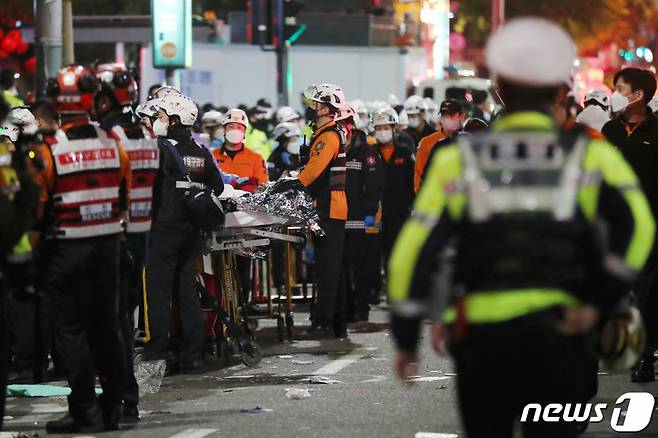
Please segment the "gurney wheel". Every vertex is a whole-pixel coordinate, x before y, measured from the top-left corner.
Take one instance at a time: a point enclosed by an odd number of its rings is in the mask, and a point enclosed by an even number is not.
[[[262,354],[258,345],[252,340],[248,340],[243,343],[241,347],[241,357],[244,364],[249,367],[255,367],[259,365],[262,360]]]
[[[293,334],[294,322],[292,314],[288,314],[285,318],[286,328],[288,338],[292,338]]]
[[[277,319],[277,334],[279,339],[279,343],[284,341],[284,334],[285,324],[284,319],[282,316],[278,316]]]

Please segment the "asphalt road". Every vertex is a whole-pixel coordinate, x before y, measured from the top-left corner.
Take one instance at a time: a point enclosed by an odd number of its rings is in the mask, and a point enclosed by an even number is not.
[[[425,340],[419,377],[413,386],[405,387],[396,381],[391,369],[392,348],[385,309],[379,309],[372,313],[371,322],[351,326],[348,341],[295,341],[278,344],[271,320],[262,322],[257,336],[266,356],[258,368],[247,368],[235,359],[235,365],[199,375],[166,377],[158,394],[146,395],[141,402],[142,422],[136,427],[118,432],[99,434],[104,437],[149,437],[196,438],[228,436],[243,437],[391,437],[445,438],[464,435],[459,420],[455,395],[456,380],[450,361],[434,356]],[[66,413],[66,400],[62,398],[36,399],[8,399],[6,426],[5,436],[45,436],[44,423]],[[605,402],[612,405],[621,394],[631,391],[646,391],[656,394],[658,384],[642,385],[631,384],[627,375],[606,375],[600,375],[600,390],[596,402]],[[584,437],[614,437],[620,435],[611,430],[609,414],[603,422],[591,425]],[[308,390],[310,396],[303,399],[286,399],[286,390],[295,388]],[[658,437],[658,420],[654,419],[646,430],[633,436]],[[320,376],[338,382],[321,384],[310,382]],[[302,324],[305,316],[298,313],[295,320]],[[494,402],[495,396],[483,394]]]

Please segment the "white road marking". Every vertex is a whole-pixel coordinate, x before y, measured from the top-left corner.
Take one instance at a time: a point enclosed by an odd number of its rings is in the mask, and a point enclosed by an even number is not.
[[[67,405],[61,405],[53,403],[43,403],[41,404],[31,404],[33,414],[48,414],[63,413],[68,411]]]
[[[202,438],[207,436],[213,433],[218,431],[218,429],[187,429],[179,433],[169,437],[172,438]]]
[[[353,350],[345,355],[337,359],[332,361],[326,365],[319,369],[312,374],[316,375],[332,375],[338,373],[338,372],[369,354],[369,350],[365,348],[358,348]]]

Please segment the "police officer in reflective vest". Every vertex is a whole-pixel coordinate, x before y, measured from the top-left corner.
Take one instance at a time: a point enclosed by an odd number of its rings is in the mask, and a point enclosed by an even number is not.
[[[54,433],[86,433],[118,429],[126,367],[118,323],[119,237],[122,232],[122,219],[127,213],[131,171],[128,158],[122,147],[99,126],[89,121],[88,115],[92,108],[94,95],[99,89],[99,82],[90,70],[81,66],[69,66],[59,71],[55,79],[47,83],[47,92],[53,99],[64,124],[53,137],[47,137],[49,153],[41,154],[44,165],[44,189],[49,195],[51,221],[48,234],[55,240],[48,273],[49,289],[54,307],[58,353],[64,364],[72,392],[69,398],[69,414],[60,420],[47,423],[47,431]],[[97,402],[94,388],[97,369],[104,392]]]
[[[345,162],[345,134],[335,122],[335,118],[346,102],[343,91],[339,86],[330,84],[308,87],[304,94],[308,102],[307,120],[314,124],[314,134],[311,140],[309,161],[300,172],[298,179],[280,181],[274,190],[284,191],[295,186],[307,188],[314,200],[322,228],[327,235],[315,240],[316,272],[318,291],[311,329],[305,335],[310,338],[347,338],[345,314],[345,297],[341,276],[341,264],[343,253],[345,222],[347,218],[347,204],[345,190],[346,167]]]
[[[159,152],[155,136],[141,124],[133,123],[131,111],[125,111],[127,107],[135,102],[138,92],[136,81],[123,64],[111,63],[97,66],[96,71],[102,90],[96,95],[94,109],[96,118],[103,129],[123,146],[129,158],[132,172],[132,182],[128,220],[126,226],[126,240],[121,242],[122,249],[119,311],[121,331],[125,350],[127,373],[126,389],[123,398],[123,423],[133,423],[139,421],[138,403],[139,399],[139,388],[135,377],[133,364],[135,329],[134,312],[142,298],[142,273],[144,268],[147,239],[151,224],[151,209],[153,185],[159,165]]]
[[[632,170],[619,153],[605,141],[559,131],[549,111],[567,93],[561,84],[569,81],[576,50],[568,34],[556,25],[538,18],[522,18],[510,22],[491,37],[486,50],[487,65],[496,76],[507,114],[492,125],[491,133],[461,138],[458,143],[439,150],[429,166],[426,178],[395,247],[389,266],[389,293],[393,308],[393,333],[397,346],[396,371],[401,380],[416,374],[421,321],[431,310],[436,321],[431,330],[434,349],[446,355],[448,347],[456,364],[459,405],[467,437],[511,437],[518,417],[527,403],[576,403],[585,401],[583,376],[589,376],[593,349],[588,340],[597,321],[606,319],[647,259],[654,238],[655,224],[647,201]],[[521,423],[525,437],[576,437],[576,423],[545,421]]]

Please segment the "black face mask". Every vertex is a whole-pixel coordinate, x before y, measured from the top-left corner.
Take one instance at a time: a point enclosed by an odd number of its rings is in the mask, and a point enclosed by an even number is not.
[[[317,110],[314,109],[310,107],[307,107],[305,113],[305,117],[308,122],[314,122],[317,117]]]

